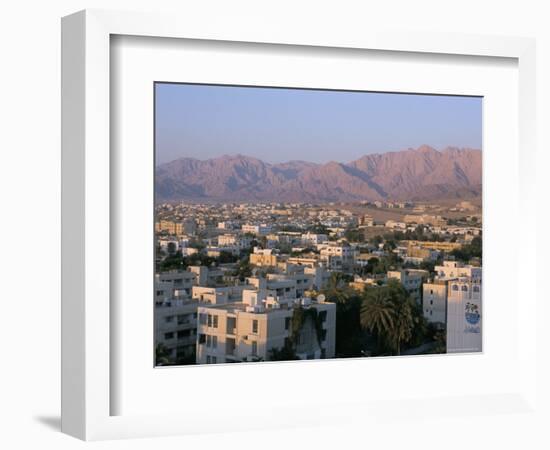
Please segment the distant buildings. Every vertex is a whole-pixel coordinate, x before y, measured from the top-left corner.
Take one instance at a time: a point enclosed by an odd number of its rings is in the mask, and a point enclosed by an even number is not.
[[[234,362],[268,360],[292,349],[301,359],[333,357],[335,353],[336,306],[327,300],[313,298],[333,281],[330,292],[345,284],[361,292],[367,287],[384,286],[392,279],[398,280],[416,303],[422,307],[424,317],[447,336],[447,352],[466,352],[481,348],[481,267],[451,261],[450,253],[464,246],[481,233],[481,216],[469,215],[448,225],[440,214],[445,209],[432,205],[418,205],[411,215],[411,203],[380,201],[378,210],[368,203],[369,210],[378,222],[365,212],[364,206],[331,204],[278,204],[246,203],[161,205],[155,226],[157,232],[155,298],[155,342],[162,357],[167,356],[172,364]],[[408,240],[403,238],[419,231],[420,223],[425,240]],[[434,273],[412,268],[411,263],[430,268],[435,264]],[[298,332],[293,325],[304,316]]]
[[[307,232],[309,233],[302,234],[301,237],[301,243],[304,245],[316,245],[324,243],[328,241],[328,236],[325,234],[319,234],[313,233]]]
[[[408,214],[404,216],[404,222],[408,224],[412,223],[419,224],[427,224],[435,226],[444,226],[448,222],[440,216],[424,214],[414,215]]]
[[[241,230],[244,233],[250,233],[256,235],[263,236],[269,234],[272,230],[272,226],[268,224],[253,225],[249,224],[246,224],[242,225]]]
[[[155,223],[155,232],[165,232],[174,235],[181,235],[183,234],[192,235],[196,234],[197,226],[193,219],[185,219],[187,220],[180,221],[162,220]]]

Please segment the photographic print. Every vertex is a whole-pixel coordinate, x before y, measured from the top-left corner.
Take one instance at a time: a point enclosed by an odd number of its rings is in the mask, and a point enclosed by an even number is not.
[[[283,361],[482,352],[482,97],[293,88],[217,85],[156,82],[155,88],[155,227],[154,358],[156,366]]]

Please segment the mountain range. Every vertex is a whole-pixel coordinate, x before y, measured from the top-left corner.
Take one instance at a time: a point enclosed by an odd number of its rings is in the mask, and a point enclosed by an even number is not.
[[[300,161],[272,164],[253,157],[240,155],[227,155],[205,160],[182,158],[156,166],[155,190],[158,201],[182,200],[197,201],[275,201],[300,202],[399,200],[430,200],[456,198],[469,198],[481,195],[482,171],[482,155],[480,150],[474,149],[449,147],[440,151],[426,145],[415,149],[366,155],[352,162],[342,163],[333,161],[322,164]]]

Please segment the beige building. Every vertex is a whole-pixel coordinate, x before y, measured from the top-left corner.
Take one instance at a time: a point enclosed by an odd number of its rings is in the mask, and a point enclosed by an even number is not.
[[[409,249],[413,248],[417,248],[433,250],[441,251],[446,252],[450,252],[453,250],[461,248],[463,244],[450,242],[426,241],[421,241],[412,240],[406,241]]]
[[[442,216],[436,215],[427,215],[429,214],[413,215],[408,214],[404,216],[404,222],[408,224],[412,223],[421,224],[427,224],[435,226],[442,226],[446,225],[446,220],[441,217]]]
[[[207,364],[270,360],[272,350],[282,349],[287,345],[293,345],[299,359],[311,359],[332,358],[335,354],[335,320],[336,304],[308,299],[279,299],[267,295],[265,291],[250,290],[243,292],[242,302],[198,308],[198,328],[196,353],[198,364]],[[293,336],[292,327],[293,316],[298,308],[305,310],[315,309],[319,327],[307,315],[297,335]]]
[[[270,249],[260,249],[255,246],[254,252],[250,254],[250,264],[258,266],[276,266],[278,261],[277,255]]]
[[[182,221],[163,220],[155,222],[155,231],[159,232],[163,231],[173,235],[195,235],[197,227],[195,221],[191,219],[186,219]]]

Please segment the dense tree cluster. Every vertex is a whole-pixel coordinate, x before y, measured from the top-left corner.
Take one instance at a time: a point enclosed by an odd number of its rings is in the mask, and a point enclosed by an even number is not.
[[[346,286],[338,274],[333,274],[328,287],[322,291],[328,301],[336,303],[336,357],[349,357],[387,355],[399,355],[404,348],[416,347],[434,338],[422,313],[421,307],[414,302],[401,284],[396,280],[389,280],[388,285],[367,287],[362,293]]]

